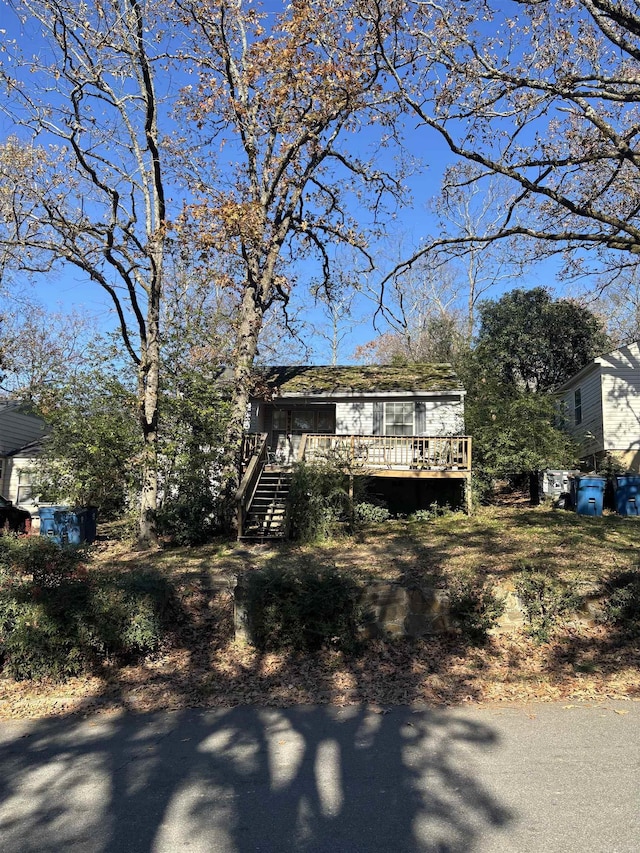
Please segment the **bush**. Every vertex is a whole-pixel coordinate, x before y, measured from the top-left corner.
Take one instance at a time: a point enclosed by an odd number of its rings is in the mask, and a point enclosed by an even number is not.
[[[354,505],[354,520],[356,524],[382,523],[390,519],[390,513],[386,506],[365,502],[361,502]]]
[[[166,537],[174,544],[178,546],[200,545],[209,541],[221,530],[218,517],[219,508],[209,488],[204,484],[201,488],[179,493],[178,495],[165,498],[161,508],[157,511],[156,520],[158,534]]]
[[[84,558],[83,549],[68,546],[62,547],[55,541],[46,537],[31,536],[25,538],[3,537],[3,548],[0,554],[0,559],[5,563],[5,570],[13,573],[31,575],[36,586],[46,588],[58,587],[64,580],[73,576]]]
[[[247,579],[247,604],[249,625],[253,641],[260,648],[266,650],[303,652],[329,646],[351,651],[356,645],[357,601],[357,588],[351,580],[332,568],[303,567],[298,569],[272,566],[250,574]]]
[[[606,597],[603,606],[603,622],[621,631],[623,635],[632,638],[640,636],[640,570],[635,570],[618,572],[611,576],[605,585]]]
[[[11,676],[17,680],[49,678],[60,680],[80,674],[88,663],[85,649],[74,634],[73,624],[63,617],[65,601],[54,601],[53,606],[34,600],[24,588],[11,596],[0,592],[0,647],[4,664]],[[64,589],[58,586],[54,594]]]
[[[521,574],[515,584],[515,591],[524,609],[529,623],[528,628],[529,634],[540,642],[548,641],[554,628],[570,613],[575,611],[581,603],[580,596],[574,591],[548,573],[524,564]]]
[[[448,584],[450,615],[459,628],[463,636],[473,645],[484,645],[488,638],[488,632],[496,626],[500,617],[504,613],[505,605],[504,600],[496,596],[494,586],[487,582],[483,582],[475,578],[460,576],[451,579]]]
[[[299,463],[294,469],[289,498],[289,525],[290,537],[296,541],[311,542],[325,538],[330,534],[332,528],[339,520],[348,518],[350,503],[345,474],[341,470],[330,464],[315,464]]]
[[[440,505],[435,502],[430,505],[429,509],[420,509],[408,516],[408,521],[413,522],[422,523],[434,520],[436,518],[451,515],[453,512],[449,505]]]
[[[131,574],[93,573],[83,578],[62,577],[55,585],[45,586],[8,575],[0,586],[0,654],[9,674],[18,680],[48,677],[58,680],[95,668],[105,658],[114,658],[120,661],[130,660],[157,650],[167,632],[174,596],[173,589],[161,575],[153,572]]]

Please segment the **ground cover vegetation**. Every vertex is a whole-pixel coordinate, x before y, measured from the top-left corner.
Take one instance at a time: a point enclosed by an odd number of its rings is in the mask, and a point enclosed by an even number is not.
[[[10,564],[3,555],[2,596],[2,675],[0,679],[0,713],[7,715],[58,713],[105,708],[142,709],[256,703],[283,705],[301,702],[440,703],[549,699],[638,698],[637,669],[639,662],[637,520],[609,515],[594,519],[523,502],[486,508],[471,517],[452,512],[424,521],[400,520],[371,524],[352,535],[307,545],[283,544],[267,548],[219,541],[195,548],[179,548],[142,556],[124,542],[101,540],[76,564],[59,572],[52,588],[43,587],[32,578],[33,563]],[[352,632],[360,617],[352,608],[351,591],[373,579],[427,585],[449,591],[455,616],[451,632],[418,640],[378,639],[363,642]],[[263,635],[259,647],[233,643],[233,587],[238,574],[255,579]],[[523,625],[515,631],[495,634],[496,604],[519,589],[524,607]],[[50,663],[47,676],[35,683],[23,677],[43,674],[43,657],[64,662],[59,671]],[[56,602],[66,584],[73,592],[70,607],[57,609]],[[52,623],[64,651],[52,646],[47,632]],[[326,598],[341,605],[322,610]],[[285,601],[285,608],[275,607],[275,598]]]

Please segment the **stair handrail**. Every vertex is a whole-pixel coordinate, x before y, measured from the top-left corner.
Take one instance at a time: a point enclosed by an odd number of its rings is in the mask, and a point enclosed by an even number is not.
[[[255,446],[254,451],[245,470],[236,494],[236,500],[238,507],[238,537],[242,536],[245,520],[259,482],[261,474],[267,459],[267,445],[268,433],[261,433]]]

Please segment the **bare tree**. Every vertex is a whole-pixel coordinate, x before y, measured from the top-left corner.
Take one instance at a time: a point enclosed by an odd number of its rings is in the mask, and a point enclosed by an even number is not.
[[[77,310],[70,312],[60,312],[48,310],[23,294],[23,298],[4,313],[0,327],[0,350],[4,352],[4,375],[0,380],[0,393],[10,397],[32,402],[46,409],[48,398],[53,388],[71,379],[76,371],[80,370],[87,360],[89,347],[96,334],[96,328],[91,318]]]
[[[466,314],[466,342],[469,346],[474,334],[478,302],[500,285],[513,279],[519,270],[530,258],[531,253],[524,251],[522,245],[515,247],[514,239],[484,242],[477,237],[493,233],[501,221],[504,209],[511,201],[507,182],[495,175],[481,181],[477,181],[477,167],[468,163],[459,163],[448,168],[443,178],[441,191],[434,201],[434,209],[439,218],[440,233],[430,257],[431,265],[437,267],[444,264],[454,270],[464,294]],[[444,239],[451,242],[438,245]]]
[[[6,142],[1,152],[0,195],[3,219],[3,244],[14,262],[24,269],[43,272],[59,262],[75,267],[109,294],[116,312],[124,346],[137,371],[139,422],[145,440],[139,534],[141,545],[155,541],[153,517],[157,501],[158,386],[159,378],[159,329],[167,223],[165,174],[158,122],[159,106],[154,73],[154,8],[149,0],[93,0],[87,4],[68,0],[8,0],[22,22],[24,38],[5,47],[0,68],[0,77],[5,89],[4,112],[15,128],[15,136]],[[27,47],[33,35],[42,48],[34,52],[20,51],[22,40]]]
[[[442,137],[453,154],[475,165],[474,182],[496,174],[512,183],[512,195],[491,231],[458,238],[471,245],[512,237],[529,237],[572,250],[640,252],[639,111],[640,90],[637,66],[640,55],[640,15],[634,2],[611,0],[541,0],[537,2],[474,0],[461,4],[452,0],[428,3],[403,1],[376,5],[383,28],[379,42],[388,72],[411,115]]]

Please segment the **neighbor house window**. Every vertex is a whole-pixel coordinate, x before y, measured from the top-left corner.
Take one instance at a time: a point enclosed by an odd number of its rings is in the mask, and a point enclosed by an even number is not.
[[[32,488],[33,474],[31,470],[20,470],[18,478],[18,484],[16,502],[18,504],[29,501],[33,495],[33,486]]]
[[[581,389],[577,389],[574,393],[574,407],[575,425],[578,425],[582,423],[582,410]]]
[[[390,403],[385,403],[384,413],[385,421],[384,433],[387,435],[409,436],[414,434],[414,402],[392,402]]]

